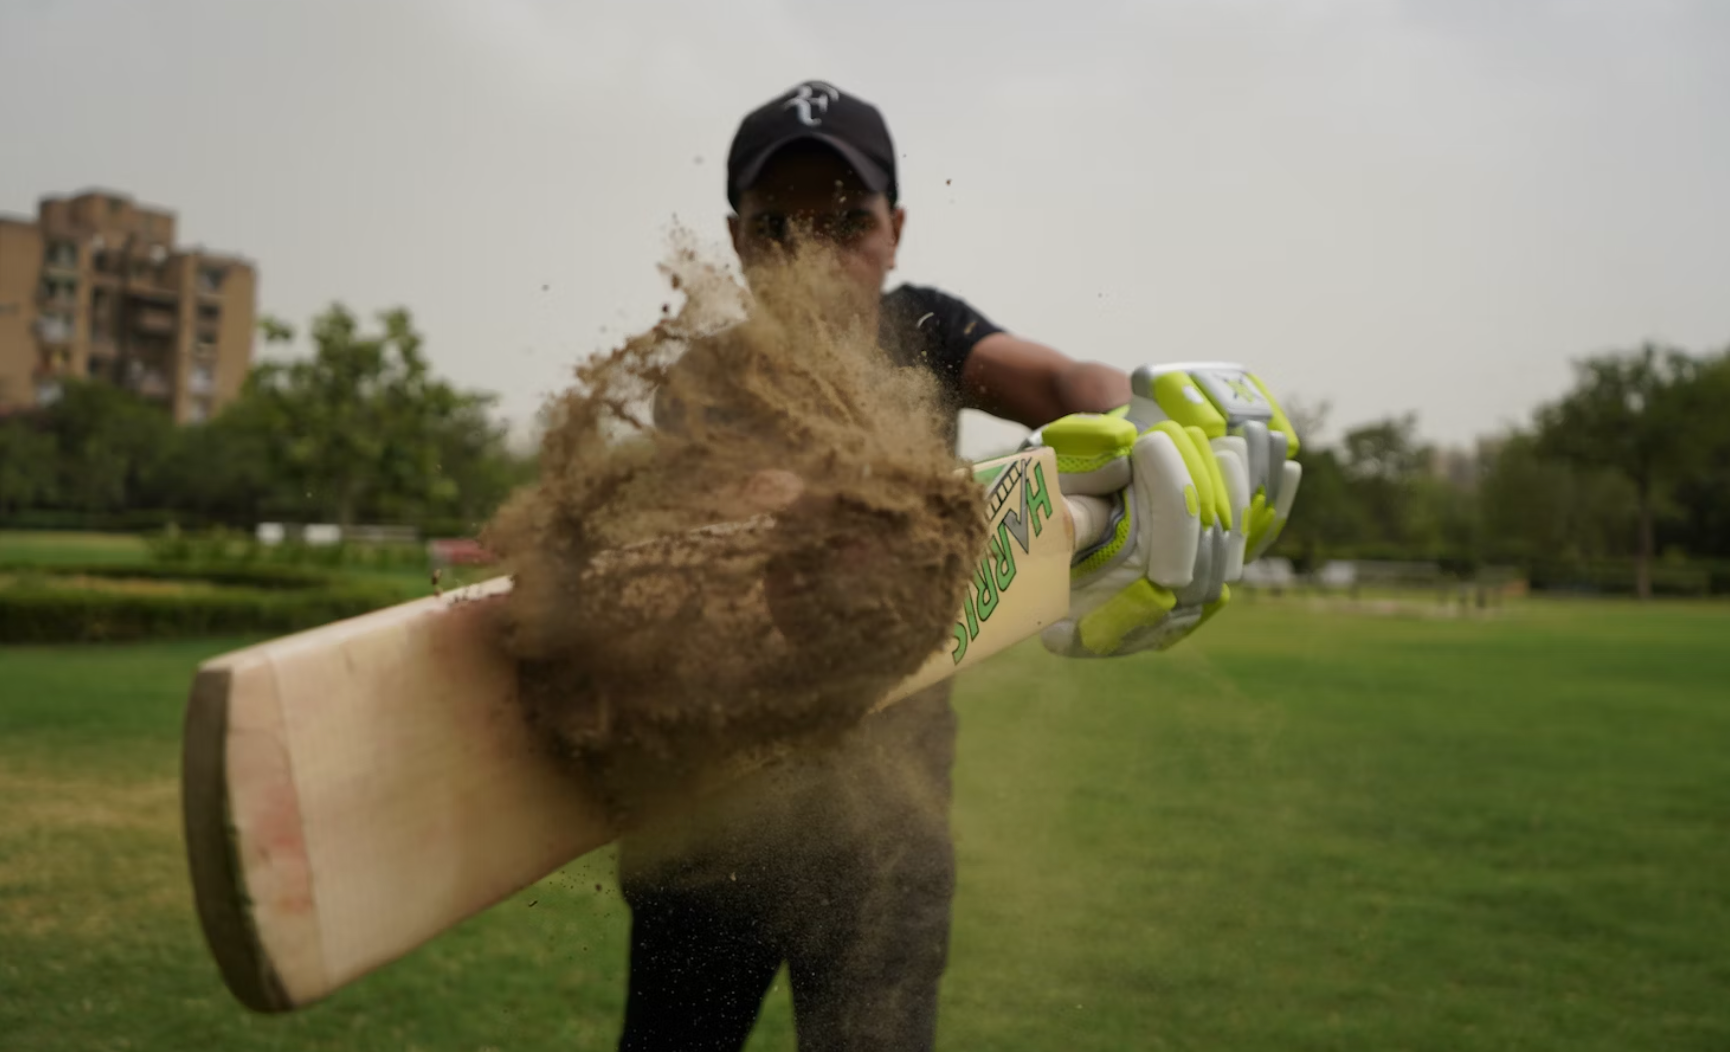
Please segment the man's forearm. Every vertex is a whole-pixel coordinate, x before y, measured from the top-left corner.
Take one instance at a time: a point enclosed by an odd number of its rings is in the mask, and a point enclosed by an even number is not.
[[[996,333],[979,342],[964,365],[963,382],[970,407],[1034,428],[1074,412],[1105,412],[1129,403],[1130,380],[1124,371],[1099,363],[1074,360],[1047,346],[1003,333]]]
[[[1116,368],[1098,362],[1076,362],[1056,375],[1054,386],[1063,414],[1078,412],[1105,412],[1127,404],[1130,399],[1131,389],[1128,374]]]

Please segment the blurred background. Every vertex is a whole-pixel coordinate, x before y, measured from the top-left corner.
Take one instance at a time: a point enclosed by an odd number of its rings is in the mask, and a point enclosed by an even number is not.
[[[1006,329],[1114,365],[1219,358],[1249,362],[1284,396],[1304,437],[1305,484],[1291,526],[1239,596],[1240,624],[1174,654],[1077,672],[1025,647],[965,680],[956,819],[963,865],[943,1036],[946,1047],[1730,1048],[1729,766],[1730,510],[1730,7],[1707,0],[1222,0],[1127,4],[698,2],[9,0],[0,4],[0,1048],[606,1047],[619,1021],[624,921],[606,858],[592,858],[432,947],[316,1010],[288,1020],[253,1019],[226,999],[192,921],[175,811],[178,717],[195,663],[224,650],[487,575],[478,528],[535,469],[539,414],[580,362],[652,324],[673,294],[656,268],[681,230],[726,262],[724,156],[740,116],[802,80],[821,77],[882,107],[896,141],[909,220],[896,276],[961,295]],[[978,459],[1019,441],[1017,427],[968,412],[962,452]],[[791,1047],[784,987],[760,1027],[760,1047]]]

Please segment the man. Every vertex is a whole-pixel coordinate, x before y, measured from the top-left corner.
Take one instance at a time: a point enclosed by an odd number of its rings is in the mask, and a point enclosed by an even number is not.
[[[620,884],[633,912],[628,996],[621,1051],[741,1049],[779,966],[788,965],[800,1050],[929,1050],[934,1042],[938,989],[946,958],[955,868],[947,817],[956,723],[946,683],[870,717],[839,748],[784,764],[723,795],[683,826],[623,841]],[[847,277],[850,309],[875,318],[880,344],[900,364],[932,370],[949,399],[948,439],[954,447],[958,409],[975,408],[1032,428],[1069,418],[1045,430],[1068,462],[1090,470],[1065,479],[1065,491],[1129,494],[1130,471],[1177,473],[1169,488],[1195,517],[1196,484],[1205,485],[1213,454],[1178,431],[1153,435],[1108,414],[1132,402],[1132,378],[1114,367],[1081,361],[1000,328],[968,303],[937,289],[904,285],[884,293],[908,219],[899,201],[896,157],[886,125],[874,106],[827,83],[808,81],[743,118],[728,158],[731,240],[747,273],[801,236],[818,240]],[[1120,528],[1077,575],[1077,605],[1046,645],[1058,653],[1111,654],[1168,643],[1204,618],[1201,609],[1177,631],[1149,632],[1173,626],[1178,593],[1146,578],[1146,531],[1161,512],[1148,502],[1124,498]],[[1215,609],[1223,596],[1217,586],[1199,600]],[[1192,562],[1200,527],[1190,523]],[[1082,602],[1084,581],[1099,593]]]

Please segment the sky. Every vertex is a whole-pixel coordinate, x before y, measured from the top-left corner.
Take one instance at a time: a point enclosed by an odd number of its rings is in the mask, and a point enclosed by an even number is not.
[[[1012,0],[881,0],[869,5],[761,0],[583,3],[548,0],[0,0],[0,212],[33,213],[37,198],[100,185],[176,211],[183,240],[250,257],[261,268],[260,310],[301,324],[335,300],[365,314],[400,305],[413,312],[437,370],[462,386],[493,391],[523,429],[578,362],[652,323],[670,294],[657,267],[678,224],[726,256],[724,157],[740,116],[807,78],[823,78],[882,107],[897,145],[908,222],[895,280],[933,284],[968,300],[1000,326],[1078,357],[1119,365],[1218,358],[1252,365],[1282,397],[1327,412],[1323,441],[1358,423],[1413,412],[1426,439],[1456,445],[1528,421],[1532,406],[1566,389],[1572,359],[1656,340],[1703,352],[1730,345],[1730,4],[1704,0],[1174,0],[1061,4]],[[1021,428],[968,413],[962,451],[979,456],[1018,439]]]

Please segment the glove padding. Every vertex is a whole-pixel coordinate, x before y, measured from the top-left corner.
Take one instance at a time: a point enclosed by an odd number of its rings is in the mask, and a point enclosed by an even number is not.
[[[1298,436],[1272,393],[1255,374],[1234,363],[1188,363],[1140,367],[1131,376],[1132,398],[1125,415],[1142,431],[1161,421],[1173,421],[1187,428],[1199,429],[1218,456],[1227,485],[1234,527],[1228,554],[1227,580],[1237,580],[1243,565],[1254,561],[1270,548],[1287,522],[1303,472],[1295,458],[1299,450]]]
[[[1297,437],[1282,409],[1257,376],[1230,362],[1141,367],[1132,376],[1132,402],[1108,415],[1075,414],[1041,428],[1027,443],[1048,445],[1057,453],[1060,487],[1065,494],[1114,499],[1114,516],[1101,542],[1076,554],[1071,571],[1072,593],[1070,615],[1041,632],[1046,649],[1067,657],[1117,656],[1174,646],[1230,602],[1230,584],[1274,543],[1288,518],[1301,477]]]
[[[1068,616],[1041,631],[1046,648],[1065,657],[1117,656],[1175,645],[1228,602],[1228,548],[1232,521],[1226,482],[1216,454],[1199,429],[1187,429],[1170,420],[1157,423],[1142,433],[1123,415],[1075,414],[1043,427],[1029,442],[1050,446],[1057,454],[1060,489],[1067,495],[1088,495],[1110,499],[1113,511],[1106,530],[1096,545],[1076,552],[1071,570],[1071,606]]]

